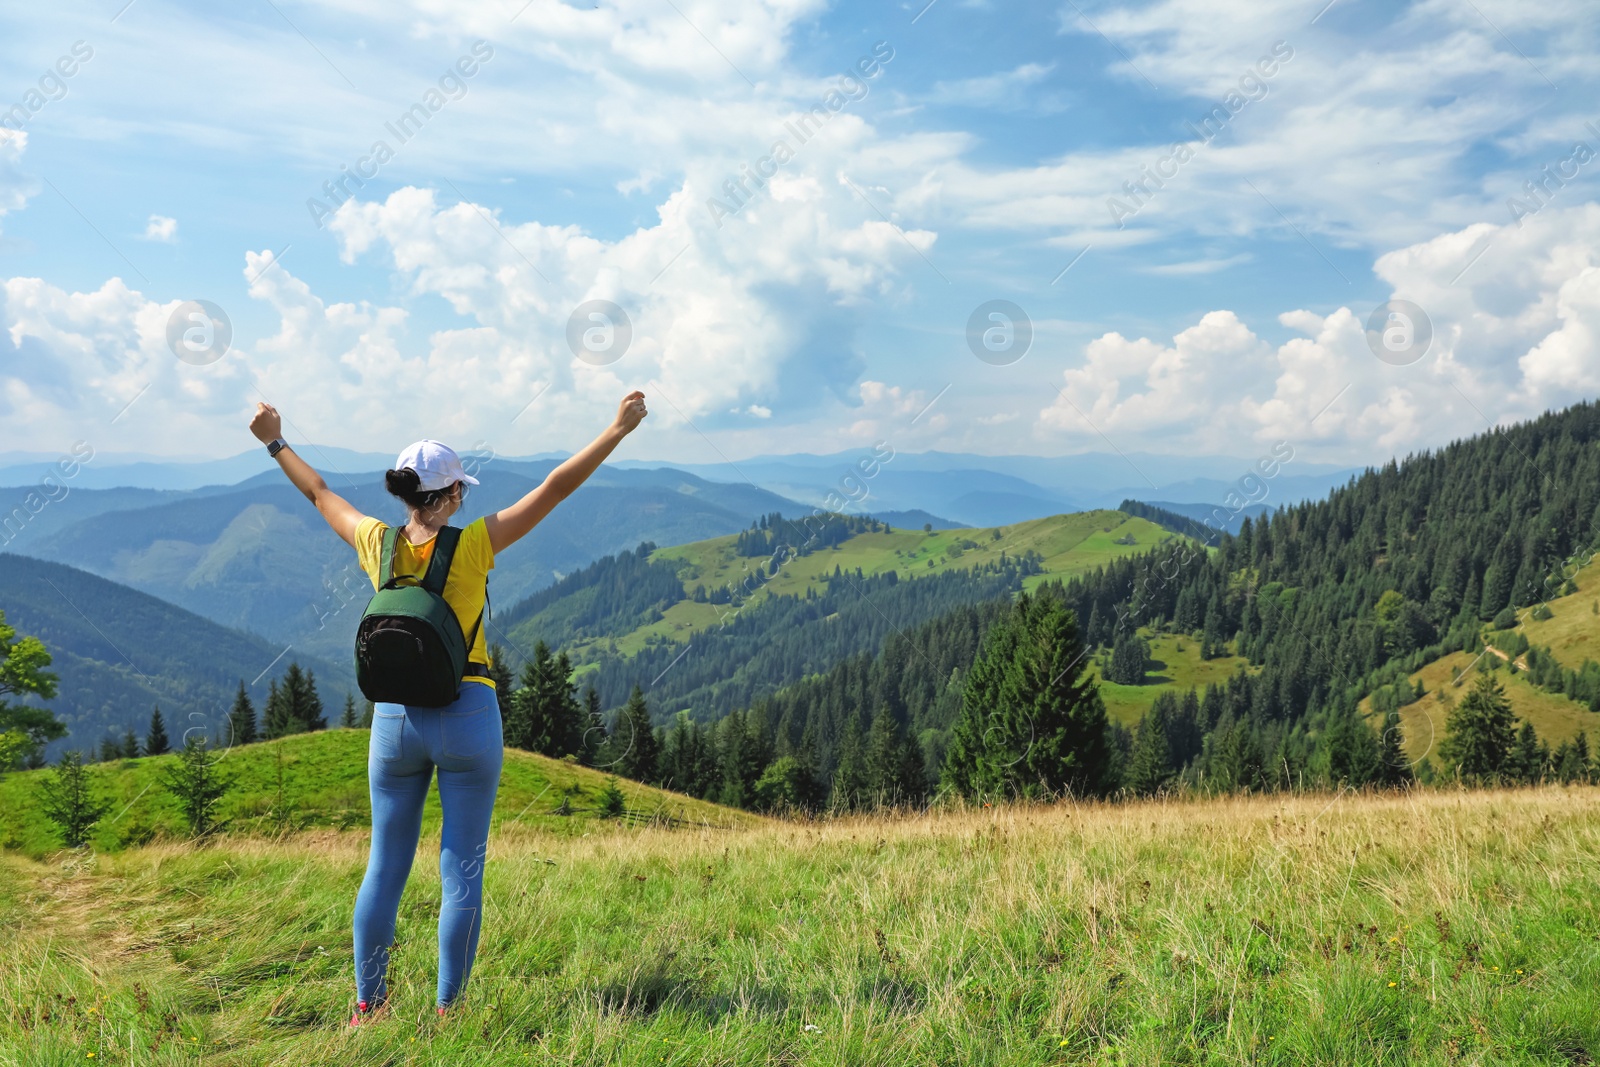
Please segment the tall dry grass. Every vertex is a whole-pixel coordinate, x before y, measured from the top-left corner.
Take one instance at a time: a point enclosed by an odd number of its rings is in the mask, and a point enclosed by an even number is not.
[[[1150,1063],[1583,1063],[1600,1049],[1595,978],[1600,945],[1600,788],[1216,799],[1149,803],[1016,806],[718,830],[617,829],[569,839],[507,824],[492,840],[483,939],[466,1001],[445,1020],[432,1014],[437,903],[436,843],[425,843],[403,905],[392,973],[392,1017],[355,1034],[342,1028],[352,999],[348,918],[366,854],[363,834],[327,832],[270,840],[225,839],[200,850],[166,843],[79,865],[7,860],[0,905],[18,948],[0,967],[0,1053],[31,1063],[134,1062],[283,1063],[953,1064]]]

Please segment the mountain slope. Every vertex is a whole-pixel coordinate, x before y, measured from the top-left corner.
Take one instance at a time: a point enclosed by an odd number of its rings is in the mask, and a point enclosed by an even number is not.
[[[227,628],[157,598],[74,568],[11,554],[0,554],[0,608],[20,634],[39,637],[55,658],[50,669],[60,677],[59,695],[46,705],[70,728],[69,738],[52,746],[52,754],[66,747],[91,747],[109,732],[119,735],[131,726],[142,738],[153,706],[159,704],[174,740],[194,726],[213,736],[243,679],[260,711],[269,683],[294,660],[315,672],[320,694],[330,716],[336,716],[346,692],[357,692],[350,658],[327,661],[253,635]]]
[[[225,626],[245,629],[327,658],[347,658],[371,583],[355,564],[355,557],[279,472],[272,471],[237,486],[174,495],[152,490],[82,491],[44,508],[24,529],[49,532],[17,543],[26,554],[80,568],[159,597]],[[718,485],[672,470],[625,470],[598,475],[554,511],[533,532],[499,558],[490,578],[491,601],[505,606],[604,555],[630,548],[643,538],[672,544],[735,531],[763,511],[794,504],[748,485]],[[510,503],[535,487],[553,463],[490,461],[453,524],[460,526]],[[378,474],[329,476],[330,485],[362,511],[394,523],[404,518],[401,505],[383,490]],[[112,508],[109,494],[122,494],[117,501],[145,499],[147,506]],[[86,514],[63,524],[72,507]]]

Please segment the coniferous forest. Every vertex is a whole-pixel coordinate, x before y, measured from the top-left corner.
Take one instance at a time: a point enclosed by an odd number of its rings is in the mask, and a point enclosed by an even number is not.
[[[1477,651],[1520,610],[1571,590],[1570,573],[1600,538],[1600,408],[1584,404],[1369,470],[1321,501],[1298,504],[1208,538],[1216,548],[1178,540],[1018,598],[1022,568],[967,579],[840,575],[819,598],[772,597],[688,650],[669,644],[587,676],[606,709],[629,700],[629,713],[609,716],[612,729],[642,733],[641,702],[653,708],[654,772],[629,761],[649,781],[729,804],[849,808],[880,801],[920,803],[942,788],[963,792],[1148,793],[1171,787],[1257,791],[1327,785],[1394,785],[1422,774],[1505,781],[1585,777],[1591,765],[1585,736],[1552,752],[1524,722],[1518,730],[1497,681],[1478,677],[1451,713],[1449,742],[1415,765],[1401,754],[1398,708],[1416,697],[1405,676],[1458,649]],[[1248,663],[1224,683],[1161,695],[1134,731],[1109,723],[1093,689],[1076,681],[1091,658],[1114,680],[1138,681],[1146,654],[1139,631],[1195,634],[1208,658],[1229,648]],[[1518,649],[1534,683],[1600,710],[1600,664],[1564,667],[1536,646]],[[773,624],[783,613],[807,610],[850,620],[824,648],[809,632]],[[1360,718],[1357,704],[1370,695],[1381,721]],[[664,677],[639,692],[634,687],[670,666]]]

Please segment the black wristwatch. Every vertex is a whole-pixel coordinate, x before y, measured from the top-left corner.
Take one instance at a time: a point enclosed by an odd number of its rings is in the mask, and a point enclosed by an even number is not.
[[[267,445],[269,456],[275,458],[279,451],[288,446],[287,443],[282,437],[275,439]]]

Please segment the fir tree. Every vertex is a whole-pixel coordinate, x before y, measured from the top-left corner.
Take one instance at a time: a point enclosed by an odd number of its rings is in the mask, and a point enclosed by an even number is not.
[[[293,720],[286,694],[280,687],[276,679],[270,679],[269,690],[264,709],[259,737],[263,740],[272,740],[293,731]]]
[[[247,693],[245,685],[241,678],[235,699],[227,717],[228,742],[230,746],[248,744],[257,741],[257,724],[256,711]]]
[[[1590,775],[1589,749],[1586,732],[1580,732],[1573,740],[1562,742],[1554,755],[1555,775],[1564,784],[1570,784],[1588,782]]]
[[[1111,786],[1107,717],[1095,685],[1083,677],[1086,656],[1073,615],[1054,596],[1022,594],[1006,618],[992,626],[967,678],[960,715],[953,729],[944,769],[944,784],[965,795],[1071,793],[1101,795]]]
[[[1526,784],[1536,784],[1541,781],[1545,773],[1549,755],[1542,750],[1533,723],[1524,721],[1518,731],[1506,767],[1507,776]]]
[[[1119,633],[1114,643],[1111,655],[1104,671],[1105,679],[1118,684],[1139,685],[1144,682],[1149,654],[1148,643],[1136,634]]]
[[[262,731],[262,740],[272,740],[291,734],[326,729],[326,723],[322,703],[316,689],[314,674],[300,667],[297,662],[291,662],[284,674],[281,686],[275,680],[269,693]]]
[[[170,743],[160,709],[157,705],[153,710],[145,743],[144,750],[146,755],[155,756],[164,754],[170,751]]]
[[[231,784],[217,766],[221,756],[208,751],[206,738],[192,734],[187,739],[175,766],[163,768],[161,780],[178,801],[192,836],[203,836],[215,828],[215,811]]]
[[[489,676],[494,683],[499,698],[503,701],[509,698],[515,686],[512,671],[507,665],[504,649],[497,642],[489,646]]]
[[[583,698],[583,721],[584,725],[583,744],[579,754],[580,761],[589,766],[595,766],[597,754],[606,741],[608,736],[605,725],[598,692],[592,684],[585,688]]]
[[[869,778],[859,721],[853,714],[848,719],[839,744],[838,755],[829,795],[829,806],[837,811],[854,811],[863,805],[869,785]]]
[[[356,710],[353,694],[347,691],[340,723],[341,728],[348,729],[355,728],[358,724],[359,720]]]
[[[78,751],[69,751],[63,755],[58,765],[42,779],[38,787],[40,809],[46,818],[55,825],[66,848],[78,848],[83,846],[90,831],[109,809],[109,803],[96,797]]]
[[[1155,794],[1172,779],[1174,772],[1169,741],[1171,719],[1176,702],[1170,691],[1163,691],[1138,725],[1126,771],[1125,786],[1136,795],[1147,796]]]
[[[1398,711],[1392,710],[1385,715],[1380,739],[1375,781],[1379,784],[1392,787],[1401,786],[1413,780],[1414,776],[1411,765],[1403,750],[1403,731]]]
[[[1447,718],[1447,735],[1440,747],[1440,755],[1447,769],[1468,780],[1492,779],[1502,775],[1515,739],[1516,720],[1502,686],[1491,671],[1478,675],[1471,691],[1452,710]]]
[[[1359,714],[1352,710],[1332,710],[1316,747],[1330,785],[1359,788],[1380,778],[1381,747],[1379,739]]]
[[[615,770],[621,775],[643,783],[656,781],[659,747],[650,719],[648,708],[641,689],[637,684],[620,714],[614,740],[622,750],[616,761]]]
[[[140,754],[140,744],[136,732],[130,727],[126,730],[121,743],[119,754],[121,758],[128,759],[138,758]]]

